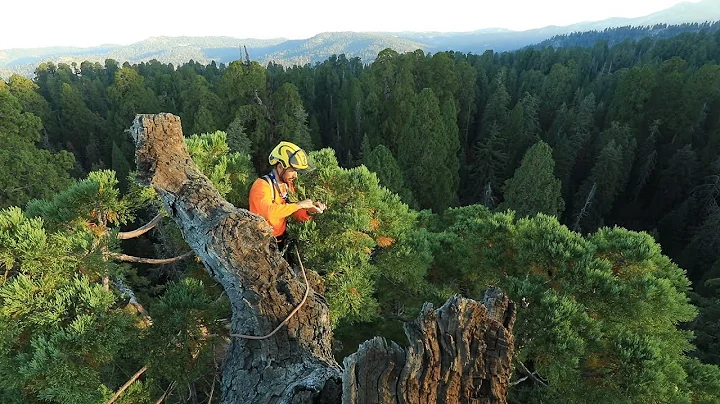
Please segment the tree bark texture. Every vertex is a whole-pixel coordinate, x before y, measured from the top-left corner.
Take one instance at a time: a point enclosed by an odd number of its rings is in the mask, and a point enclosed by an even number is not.
[[[362,344],[358,352],[345,359],[343,371],[332,357],[332,332],[327,304],[320,294],[311,293],[305,305],[272,337],[262,340],[232,338],[223,365],[221,384],[222,403],[505,403],[505,394],[510,376],[513,351],[512,329],[515,317],[515,306],[498,289],[490,288],[483,304],[454,296],[436,311],[427,303],[417,320],[404,327],[411,345],[406,350],[377,337]],[[131,131],[136,144],[136,161],[141,183],[155,188],[170,215],[181,229],[183,237],[203,263],[211,276],[223,286],[230,301],[232,312],[231,333],[260,336],[270,333],[302,300],[305,289],[301,275],[295,272],[281,256],[274,242],[270,226],[259,216],[235,207],[220,196],[208,178],[199,171],[186,151],[179,117],[170,114],[136,115]],[[316,275],[309,273],[310,287],[321,291]]]
[[[394,343],[388,344],[384,339],[377,337],[362,344],[359,351],[344,359],[343,390],[343,404],[380,403],[414,404],[422,403],[506,403],[506,391],[512,371],[511,367],[514,348],[512,330],[515,319],[515,306],[499,289],[491,288],[486,293],[483,305],[476,301],[457,297],[450,298],[440,309],[434,310],[431,304],[426,304],[418,318],[405,326],[405,332],[410,342],[409,348],[405,350]]]
[[[237,208],[222,198],[209,179],[200,172],[186,151],[179,117],[169,114],[137,115],[130,131],[136,143],[136,161],[141,183],[154,187],[168,211],[179,227],[185,240],[200,258],[212,277],[222,285],[230,300],[232,311],[231,333],[262,336],[274,329],[301,302],[305,289],[301,276],[294,273],[277,249],[269,226],[264,219],[246,210]],[[278,333],[264,340],[231,339],[223,368],[221,391],[223,403],[307,403],[315,401],[338,402],[341,369],[332,356],[332,332],[327,304],[312,293],[303,307]]]

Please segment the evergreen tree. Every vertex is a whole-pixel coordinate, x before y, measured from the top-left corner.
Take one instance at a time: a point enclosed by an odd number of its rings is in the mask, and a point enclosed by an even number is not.
[[[653,69],[650,67],[637,67],[626,72],[622,72],[613,101],[610,107],[609,115],[610,119],[616,121],[628,124],[632,127],[637,128],[645,121],[646,109],[651,97],[655,83],[653,75]]]
[[[106,292],[100,284],[93,282],[83,273],[98,266],[102,261],[96,254],[86,255],[88,241],[80,234],[68,234],[45,231],[42,219],[28,219],[17,207],[0,211],[0,253],[7,273],[0,290],[0,397],[5,403],[95,403],[107,400],[112,393],[108,386],[110,370],[120,364],[117,360],[122,352],[132,353],[132,346],[138,337],[132,316],[116,306],[116,296]]]
[[[188,152],[197,166],[213,183],[220,194],[230,202],[239,207],[247,208],[249,191],[257,176],[251,162],[250,155],[237,152],[230,152],[226,132],[218,131],[217,132],[191,136],[185,140]]]
[[[490,194],[495,190],[500,190],[502,172],[504,172],[507,162],[507,155],[504,151],[504,145],[501,138],[499,129],[497,125],[492,125],[489,133],[486,138],[477,141],[474,150],[474,161],[471,167],[471,181],[474,185],[473,193],[477,200],[488,194],[487,188],[490,188]]]
[[[575,210],[574,214],[586,224],[581,227],[584,231],[593,231],[602,224],[602,218],[610,211],[617,196],[620,192],[623,175],[622,152],[612,139],[599,154],[590,174],[582,184],[575,196],[575,202],[573,206]],[[589,212],[584,209],[588,204],[590,208]],[[580,213],[587,212],[585,217]]]
[[[689,321],[697,312],[687,299],[689,283],[683,271],[662,254],[659,247],[648,234],[605,228],[586,239],[561,225],[553,217],[542,215],[516,220],[511,213],[492,213],[478,205],[449,210],[431,223],[435,280],[469,296],[479,296],[488,284],[500,285],[520,304],[515,329],[517,352],[518,385],[512,388],[511,396],[520,402],[554,400],[566,402],[640,402],[651,400],[674,402],[689,401],[692,396],[713,392],[718,383],[692,383],[697,390],[690,390],[686,353],[691,349],[690,336],[676,327],[678,322]],[[719,369],[711,367],[704,370],[712,374]]]
[[[193,117],[193,125],[190,133],[196,134],[212,132],[218,128],[218,126],[212,113],[209,109],[202,105],[197,111]]]
[[[236,118],[230,125],[226,131],[227,138],[227,142],[230,152],[236,152],[246,154],[250,153],[252,149],[252,144],[245,131],[240,119]]]
[[[272,96],[275,121],[275,126],[274,143],[282,141],[288,141],[296,144],[306,150],[313,150],[314,148],[307,124],[307,113],[306,113],[296,87],[293,84],[285,83]]]
[[[456,152],[458,147],[457,130],[446,136],[445,127],[437,99],[431,89],[426,88],[418,96],[410,126],[404,132],[398,147],[398,160],[405,171],[407,180],[415,198],[422,208],[430,208],[437,212],[441,212],[453,203],[456,198],[458,179]]]
[[[499,74],[495,79],[495,88],[488,100],[483,115],[483,130],[488,134],[493,124],[498,126],[502,130],[507,123],[509,118],[510,98],[502,78],[502,74]]]
[[[113,142],[111,158],[112,158],[112,169],[116,174],[118,178],[120,189],[124,191],[128,190],[128,183],[127,179],[129,174],[130,174],[131,168],[130,164],[124,155],[121,149]]]
[[[327,289],[325,295],[330,306],[332,319],[335,324],[349,325],[378,318],[378,314],[400,303],[398,293],[420,291],[425,283],[423,279],[427,266],[415,265],[420,257],[414,257],[408,240],[417,216],[397,196],[378,184],[377,176],[362,166],[349,169],[340,168],[331,149],[311,153],[311,157],[317,166],[316,170],[299,178],[298,198],[308,197],[325,202],[328,207],[326,212],[305,223],[290,223],[291,231],[299,239],[305,265],[323,275]],[[395,290],[386,290],[384,294],[377,294],[377,286],[389,282],[396,286]]]
[[[107,228],[113,224],[126,223],[131,217],[127,201],[119,200],[114,175],[110,172],[91,173],[89,179],[76,183],[49,201],[35,200],[29,204],[27,216],[15,207],[0,212],[0,231],[2,262],[6,269],[6,278],[0,289],[0,343],[3,354],[0,358],[1,383],[0,394],[6,402],[58,402],[94,403],[107,400],[112,394],[112,390],[124,382],[110,369],[137,366],[141,353],[133,349],[141,334],[131,313],[119,307],[117,296],[107,292],[99,280],[111,273],[117,274],[122,271],[121,267],[106,259],[108,237],[115,234]]]
[[[4,262],[18,263],[17,283],[2,285],[14,288],[0,292],[0,307],[16,325],[27,338],[26,345],[16,345],[16,333],[8,334],[12,342],[3,349],[13,361],[0,364],[1,369],[24,367],[30,370],[27,376],[21,391],[9,393],[14,400],[24,402],[106,402],[133,372],[153,374],[143,382],[135,382],[121,398],[130,402],[146,402],[163,394],[172,383],[183,382],[193,391],[196,383],[212,383],[211,365],[218,359],[211,347],[213,340],[207,336],[223,331],[216,319],[228,315],[227,302],[209,286],[202,289],[203,273],[195,267],[194,281],[163,285],[158,292],[164,292],[157,304],[150,304],[150,317],[132,290],[135,281],[146,287],[148,280],[138,276],[126,265],[119,265],[113,260],[152,263],[152,260],[117,253],[117,238],[135,237],[118,231],[117,227],[133,220],[135,211],[155,196],[150,189],[135,189],[127,195],[120,195],[113,171],[97,171],[48,200],[35,200],[28,204],[26,217],[32,217],[31,235],[48,240],[37,243],[39,251],[52,254],[52,265],[47,265],[47,258],[39,252],[15,258],[10,254]],[[17,311],[23,293],[31,293],[39,306],[33,307],[27,321],[21,318],[27,314]],[[56,251],[49,242],[58,243],[66,250]],[[110,292],[110,283],[121,295]],[[190,398],[185,394],[179,393],[181,400]],[[6,235],[14,236],[17,232],[10,231]],[[27,283],[25,276],[34,284]]]
[[[85,146],[90,142],[90,138],[95,135],[95,117],[85,104],[79,91],[67,83],[62,83],[60,90],[60,108],[61,136],[63,148],[74,153],[77,161],[81,162],[86,169],[90,168],[93,162],[88,160]]]
[[[222,120],[223,126],[228,125],[237,115],[238,109],[251,103],[256,103],[258,98],[263,102],[267,100],[266,85],[267,79],[266,74],[266,70],[256,62],[252,62],[248,64],[238,61],[234,61],[229,64],[227,68],[223,71],[218,88],[218,94],[222,103],[225,107],[225,119]]]
[[[655,195],[653,206],[661,211],[667,211],[676,207],[689,196],[690,191],[694,184],[697,184],[698,158],[690,144],[678,149],[668,163],[668,167],[660,172],[659,181],[662,186]]]
[[[159,102],[155,94],[148,88],[145,85],[143,77],[130,67],[123,67],[114,74],[114,80],[111,86],[106,90],[112,107],[108,121],[111,128],[110,133],[111,140],[117,143],[122,149],[122,144],[130,141],[126,131],[136,114],[141,113],[156,113],[161,112]],[[108,142],[107,146],[112,146]]]
[[[7,84],[12,95],[20,101],[24,112],[33,114],[41,119],[43,126],[43,139],[42,144],[50,145],[49,133],[58,133],[56,116],[54,116],[49,102],[40,94],[38,85],[28,78],[17,75],[11,75]],[[43,146],[47,148],[50,146]]]
[[[12,95],[4,83],[0,81],[0,143],[4,144],[0,151],[0,207],[17,206],[22,206],[32,198],[41,198],[48,197],[58,190],[68,185],[70,181],[69,172],[73,167],[75,162],[73,156],[65,150],[53,155],[47,150],[39,149],[37,144],[40,140],[42,124],[39,118],[31,113],[23,112],[20,102]]]
[[[404,174],[393,155],[388,148],[383,145],[378,145],[364,157],[363,162],[368,169],[376,174],[381,184],[393,192],[399,195],[404,202],[411,206],[416,204],[410,190],[405,183]]]
[[[561,182],[553,175],[554,163],[552,156],[552,149],[544,142],[540,141],[530,148],[525,155],[520,166],[515,172],[514,176],[505,182],[504,195],[504,201],[498,208],[502,210],[513,209],[519,217],[535,215],[541,213],[558,217],[564,209],[564,202],[561,195]]]
[[[567,103],[573,92],[573,73],[571,68],[561,64],[557,63],[552,66],[549,73],[544,79],[542,92],[540,96],[540,115],[543,126],[547,127],[553,119],[553,115],[559,105]]]

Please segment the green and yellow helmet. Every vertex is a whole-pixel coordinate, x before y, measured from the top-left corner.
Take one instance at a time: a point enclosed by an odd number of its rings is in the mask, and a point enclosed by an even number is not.
[[[282,141],[272,150],[269,156],[269,164],[273,166],[279,163],[283,164],[283,168],[293,168],[296,170],[305,170],[312,169],[308,155],[302,148],[290,142]]]

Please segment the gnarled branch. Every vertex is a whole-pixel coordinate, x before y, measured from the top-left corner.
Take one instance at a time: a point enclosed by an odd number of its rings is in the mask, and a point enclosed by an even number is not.
[[[124,232],[119,232],[117,236],[118,239],[123,240],[134,238],[138,237],[154,228],[161,220],[164,214],[160,213],[154,217],[151,221],[139,228],[132,231]]]
[[[137,257],[119,253],[109,252],[105,254],[111,258],[119,261],[137,263],[151,264],[156,265],[167,264],[179,261],[192,256],[196,253],[191,250],[182,255],[170,258],[157,259],[151,258],[147,258]]]

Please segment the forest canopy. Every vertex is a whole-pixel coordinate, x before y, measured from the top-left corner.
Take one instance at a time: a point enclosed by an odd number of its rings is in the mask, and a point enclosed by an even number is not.
[[[479,299],[488,285],[499,285],[517,304],[515,376],[508,397],[516,402],[718,402],[720,390],[720,32],[701,31],[668,38],[609,43],[602,40],[585,47],[529,48],[513,52],[473,54],[381,51],[371,65],[339,54],[314,65],[287,67],[241,60],[223,64],[104,63],[40,64],[33,80],[15,75],[0,85],[0,270],[0,401],[10,403],[104,403],[139,369],[145,373],[115,402],[208,402],[216,388],[230,307],[221,287],[192,259],[177,227],[167,218],[154,192],[135,183],[134,146],[127,131],[136,113],[170,112],[181,117],[186,146],[194,162],[232,204],[245,208],[251,182],[268,172],[267,152],[282,139],[307,148],[318,169],[299,178],[297,197],[323,200],[330,209],[312,221],[290,225],[306,264],[323,279],[340,360],[376,334],[403,344],[402,325],[416,316],[424,302],[440,303],[453,294]],[[121,235],[152,221],[152,231],[127,239]]]

